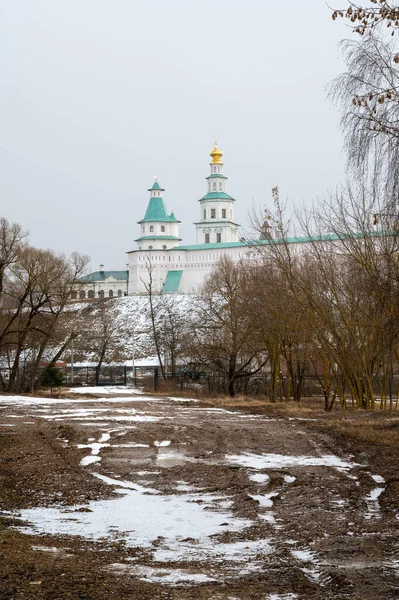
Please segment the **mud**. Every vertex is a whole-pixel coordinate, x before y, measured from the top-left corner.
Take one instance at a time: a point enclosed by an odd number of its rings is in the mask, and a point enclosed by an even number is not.
[[[389,600],[399,597],[399,568],[397,447],[356,441],[338,432],[328,417],[297,418],[276,413],[273,407],[214,407],[203,403],[139,396],[108,397],[102,398],[78,397],[58,400],[0,397],[0,461],[1,495],[0,546],[1,562],[0,599],[133,599],[162,598],[298,600],[327,599]],[[399,420],[394,416],[388,423],[396,428]]]

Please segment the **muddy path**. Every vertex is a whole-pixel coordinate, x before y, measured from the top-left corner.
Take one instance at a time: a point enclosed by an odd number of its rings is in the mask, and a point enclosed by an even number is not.
[[[102,398],[76,397],[70,400],[0,397],[1,516],[0,547],[3,569],[0,598],[98,599],[107,598],[177,598],[297,600],[319,599],[393,599],[399,597],[399,522],[397,501],[383,502],[387,490],[386,477],[361,453],[353,455],[340,449],[332,437],[320,431],[313,419],[273,417],[212,407],[181,399],[107,394]]]

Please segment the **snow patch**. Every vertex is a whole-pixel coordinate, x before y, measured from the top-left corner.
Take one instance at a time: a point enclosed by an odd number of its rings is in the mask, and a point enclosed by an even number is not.
[[[277,469],[308,466],[323,466],[332,467],[342,471],[348,470],[356,466],[356,463],[347,462],[334,455],[324,455],[319,457],[307,456],[296,456],[273,454],[268,454],[258,455],[249,453],[245,453],[240,455],[227,455],[226,459],[231,463],[258,470],[269,469]]]
[[[217,582],[215,578],[202,573],[189,572],[189,571],[180,569],[154,568],[146,566],[121,564],[116,563],[110,566],[113,571],[123,571],[135,576],[139,579],[150,582],[169,585],[200,584],[212,582]]]
[[[209,537],[229,531],[237,532],[252,525],[252,520],[234,517],[230,512],[217,510],[217,502],[220,497],[210,495],[173,495],[165,496],[131,483],[112,479],[102,475],[96,475],[108,484],[119,486],[115,491],[121,496],[115,499],[92,501],[87,505],[77,505],[69,509],[44,507],[20,510],[20,517],[33,525],[26,527],[18,527],[20,531],[35,534],[77,535],[96,540],[106,537],[114,539],[123,539],[128,546],[151,547],[154,540],[163,538],[163,543],[177,551],[184,538],[192,538],[210,548],[214,544]],[[90,511],[79,512],[80,507]]]

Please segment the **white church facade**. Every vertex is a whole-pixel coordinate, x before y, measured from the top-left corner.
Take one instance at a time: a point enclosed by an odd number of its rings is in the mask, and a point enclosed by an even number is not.
[[[151,280],[152,292],[177,293],[188,294],[197,292],[205,280],[222,256],[228,256],[235,260],[245,257],[251,245],[238,239],[238,225],[235,221],[234,214],[235,199],[227,193],[226,185],[227,179],[223,172],[222,152],[216,143],[211,153],[210,173],[207,178],[207,193],[199,199],[199,219],[194,223],[196,230],[196,245],[180,246],[179,221],[173,212],[168,213],[163,197],[164,190],[156,179],[150,190],[150,199],[144,216],[138,223],[140,230],[139,236],[135,241],[137,245],[136,249],[129,251],[126,271],[105,271],[102,264],[98,271],[81,278],[75,297],[83,298],[111,297],[147,293]]]
[[[227,193],[226,186],[227,177],[223,173],[222,153],[216,144],[211,153],[210,173],[207,179],[207,193],[199,199],[199,219],[195,222],[196,234],[196,245],[181,246],[178,231],[178,221],[173,212],[168,214],[163,198],[164,190],[156,180],[150,191],[150,199],[144,218],[139,222],[141,236],[136,240],[137,248],[128,253],[128,262],[129,280],[128,291],[129,295],[146,293],[151,278],[152,289],[157,292],[190,294],[197,291],[220,258],[226,254],[237,259],[243,256],[246,251],[246,244],[238,240],[238,225],[234,219],[234,198]]]

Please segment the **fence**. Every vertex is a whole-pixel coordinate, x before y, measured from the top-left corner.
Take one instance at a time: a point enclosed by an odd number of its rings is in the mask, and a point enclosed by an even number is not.
[[[104,365],[99,369],[94,366],[72,366],[68,366],[62,369],[64,376],[64,385],[71,387],[85,386],[128,385],[134,385],[149,391],[159,391],[167,393],[182,392],[196,396],[227,394],[228,383],[226,378],[220,375],[195,372],[183,369],[174,377],[170,372],[163,378],[158,367],[134,367],[130,366]],[[271,383],[269,375],[265,373],[261,375],[238,379],[235,384],[235,393],[241,395],[268,397],[272,397]],[[390,402],[396,402],[399,396],[399,373],[396,373],[386,381],[376,375],[373,385],[375,398],[385,398]],[[281,401],[288,396],[293,398],[293,391],[298,382],[287,377],[282,376],[278,382],[277,387],[274,391],[274,398]],[[323,390],[316,376],[306,376],[302,383],[302,397],[323,397]],[[2,368],[0,372],[0,389],[7,392],[10,373],[10,369]],[[17,378],[18,382],[25,381],[26,385],[19,389],[28,389],[29,370],[27,366],[20,370]],[[346,397],[350,396],[348,386],[346,386]]]

